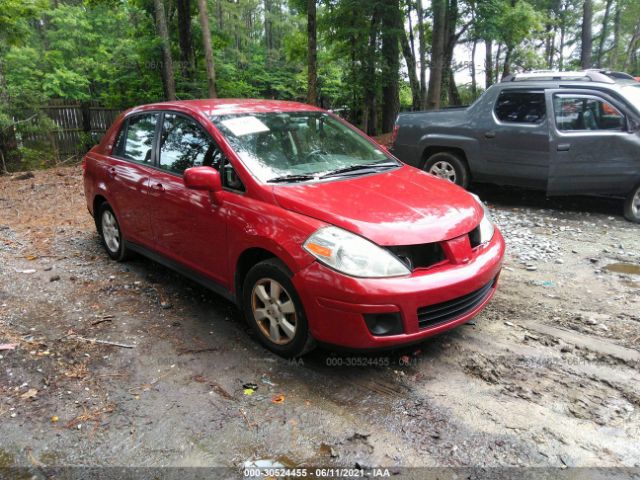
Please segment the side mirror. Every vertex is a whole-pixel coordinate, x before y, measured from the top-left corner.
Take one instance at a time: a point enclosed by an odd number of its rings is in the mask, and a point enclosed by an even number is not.
[[[201,166],[199,167],[195,167],[189,168],[184,171],[184,183],[187,188],[198,190],[205,190],[213,193],[222,190],[222,185],[220,175],[218,171],[211,167],[205,166]]]

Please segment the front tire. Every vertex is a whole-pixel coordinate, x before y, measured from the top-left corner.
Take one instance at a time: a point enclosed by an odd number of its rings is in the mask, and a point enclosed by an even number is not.
[[[427,172],[433,175],[450,181],[464,188],[468,187],[470,177],[467,165],[459,156],[451,152],[444,151],[435,153],[428,157],[423,168]]]
[[[627,198],[625,202],[624,209],[624,215],[626,219],[632,222],[636,223],[640,223],[640,183],[632,191]]]
[[[119,223],[113,210],[108,203],[105,202],[100,205],[96,224],[104,247],[110,257],[114,260],[119,261],[123,261],[129,258],[129,253],[126,248],[124,238],[120,229]]]
[[[246,319],[262,344],[273,352],[287,358],[299,357],[314,348],[315,343],[309,331],[305,313],[300,299],[291,280],[291,274],[283,263],[276,259],[268,259],[257,264],[249,271],[245,279],[242,292],[243,308]]]

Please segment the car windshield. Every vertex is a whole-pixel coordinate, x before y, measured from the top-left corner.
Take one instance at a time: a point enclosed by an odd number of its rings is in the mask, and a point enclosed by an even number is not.
[[[634,107],[640,113],[640,83],[636,84],[625,85],[621,88],[621,92],[625,97]]]
[[[262,182],[290,182],[318,180],[322,177],[363,174],[399,166],[399,163],[382,150],[329,114],[322,112],[298,112],[280,113],[273,112],[215,116],[211,118],[252,173]]]

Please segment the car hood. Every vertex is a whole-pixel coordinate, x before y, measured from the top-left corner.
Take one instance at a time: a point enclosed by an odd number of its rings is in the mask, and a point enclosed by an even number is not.
[[[477,226],[483,215],[482,208],[467,191],[447,181],[439,179],[420,170],[407,166],[392,171],[325,182],[273,186],[273,193],[278,204],[286,209],[312,217],[361,235],[380,245],[410,245],[447,240],[468,233]]]

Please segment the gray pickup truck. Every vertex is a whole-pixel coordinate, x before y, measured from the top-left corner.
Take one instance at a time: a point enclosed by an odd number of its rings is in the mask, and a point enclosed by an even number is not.
[[[640,223],[640,82],[621,78],[604,71],[564,72],[545,72],[514,75],[491,87],[472,106],[434,111],[401,113],[397,120],[391,152],[401,160],[465,187],[471,180],[543,190],[549,195],[604,195],[625,198],[624,213],[627,219]]]

